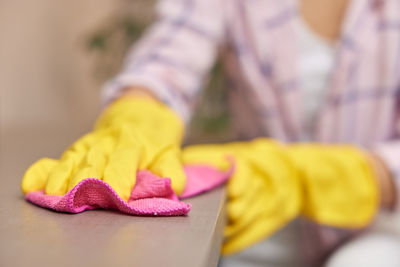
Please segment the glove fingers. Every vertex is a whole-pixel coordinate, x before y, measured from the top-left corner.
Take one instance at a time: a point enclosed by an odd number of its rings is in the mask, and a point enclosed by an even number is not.
[[[119,196],[125,200],[129,199],[133,187],[136,181],[136,172],[138,168],[139,160],[142,156],[142,146],[138,145],[137,140],[137,136],[127,128],[121,127],[117,133],[118,137],[117,136],[118,143],[114,152],[112,152],[109,158],[107,166],[105,167],[103,180],[111,186],[117,192]]]
[[[136,181],[136,174],[139,158],[139,149],[133,147],[129,148],[124,148],[118,149],[110,155],[109,161],[106,167],[105,167],[103,180],[107,183],[116,191],[119,196],[125,200],[129,199],[131,191]]]
[[[182,193],[185,187],[186,181],[186,176],[183,169],[181,157],[181,150],[176,146],[168,146],[160,153],[149,167],[149,170],[153,173],[161,177],[167,177],[171,179],[172,188],[178,195]]]
[[[248,192],[248,182],[252,183],[253,174],[252,169],[248,167],[248,162],[242,157],[238,157],[236,158],[235,159],[235,171],[233,177],[229,181],[228,186],[229,194],[230,198],[233,198],[240,197],[247,192]]]
[[[58,164],[51,171],[49,175],[45,190],[46,190],[46,194],[55,195],[63,195],[68,191],[68,187],[69,181],[75,172],[82,167],[82,164],[89,149],[95,143],[98,138],[100,134],[92,132],[83,136],[65,151],[62,156]]]
[[[51,195],[64,195],[67,191],[68,181],[71,175],[74,168],[74,162],[71,160],[65,160],[58,163],[50,172],[48,178],[45,189],[46,194]]]
[[[230,188],[230,182],[235,180],[236,176],[234,175],[231,180],[228,184],[228,198],[229,200],[227,204],[227,212],[231,220],[236,220],[240,218],[244,213],[248,212],[248,210],[252,208],[255,200],[260,197],[260,192],[266,194],[266,192],[261,190],[265,188],[261,180],[257,178],[259,177],[251,176],[247,177],[246,190],[240,195],[232,196]],[[265,204],[268,205],[268,203]]]
[[[55,195],[64,195],[67,191],[67,187],[68,181],[73,171],[73,168],[77,166],[83,158],[87,149],[87,148],[93,139],[93,134],[87,134],[82,137],[67,149],[62,155],[56,166],[49,172],[47,182],[45,188],[46,194]]]
[[[44,190],[50,171],[57,165],[58,161],[53,159],[48,158],[44,158],[39,160],[30,166],[25,173],[22,182],[22,191],[26,194],[33,191]]]
[[[72,189],[76,185],[83,180],[87,178],[92,178],[103,179],[104,170],[108,160],[109,155],[112,153],[115,148],[115,139],[109,135],[104,136],[106,137],[101,138],[99,142],[95,143],[89,150],[86,154],[85,158],[82,160],[81,164],[77,170],[72,176],[70,180],[69,178],[68,190]]]

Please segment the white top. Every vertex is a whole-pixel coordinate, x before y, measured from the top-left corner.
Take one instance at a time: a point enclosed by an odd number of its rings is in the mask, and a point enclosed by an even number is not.
[[[334,67],[335,51],[334,44],[325,39],[314,32],[309,27],[304,20],[299,20],[296,26],[296,31],[298,43],[299,55],[297,65],[299,76],[300,87],[302,92],[302,117],[304,133],[303,141],[311,141],[311,135],[314,129],[318,114],[323,102],[328,89],[329,81]]]

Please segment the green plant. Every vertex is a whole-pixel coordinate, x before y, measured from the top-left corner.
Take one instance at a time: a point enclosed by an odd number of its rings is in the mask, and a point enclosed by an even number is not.
[[[125,15],[120,17],[119,16],[111,18],[101,27],[88,37],[86,46],[89,52],[93,54],[95,62],[94,67],[94,71],[96,78],[103,82],[117,73],[123,60],[124,55],[126,54],[129,48],[134,42],[138,40],[148,24],[142,20]]]

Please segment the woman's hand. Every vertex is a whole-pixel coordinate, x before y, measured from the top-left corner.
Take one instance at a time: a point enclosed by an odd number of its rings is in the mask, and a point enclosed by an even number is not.
[[[160,103],[148,97],[128,96],[113,102],[99,118],[93,131],[84,136],[65,151],[59,160],[47,159],[39,160],[28,169],[22,181],[22,189],[24,193],[40,190],[45,190],[46,194],[63,195],[81,181],[87,178],[95,178],[103,180],[112,186],[117,193],[125,200],[129,199],[130,194],[136,180],[136,171],[140,169],[147,169],[160,176],[171,178],[173,188],[178,194],[183,191],[185,183],[185,177],[181,163],[180,146],[183,134],[183,124],[175,113]]]
[[[183,152],[183,160],[185,164],[207,164],[225,170],[229,164],[226,157],[232,157],[235,163],[235,171],[228,184],[227,189],[228,201],[227,206],[228,224],[225,230],[225,242],[222,253],[233,253],[266,237],[297,216],[305,216],[319,223],[332,226],[353,228],[366,226],[374,218],[379,206],[379,191],[374,171],[369,164],[368,154],[350,145],[296,144],[284,145],[269,139],[258,139],[251,142],[234,143],[222,145],[202,145],[185,148]]]

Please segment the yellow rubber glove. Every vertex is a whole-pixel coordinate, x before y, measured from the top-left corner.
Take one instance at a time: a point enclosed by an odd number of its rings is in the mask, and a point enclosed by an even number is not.
[[[353,228],[364,227],[372,220],[379,207],[379,187],[373,168],[370,164],[367,154],[354,146],[346,145],[293,144],[289,146],[288,152],[296,164],[305,192],[305,203],[302,214],[321,224],[339,227]]]
[[[305,144],[297,145],[284,145],[268,139],[259,139],[251,142],[235,143],[223,145],[192,146],[184,149],[183,156],[184,164],[208,164],[221,169],[228,169],[229,163],[226,159],[227,155],[235,158],[236,168],[233,176],[227,186],[228,200],[227,206],[228,224],[225,230],[225,240],[222,250],[222,254],[230,254],[241,250],[267,237],[285,225],[299,215],[307,216],[320,223],[333,226],[350,227],[359,227],[367,225],[375,214],[379,203],[377,186],[372,170],[368,163],[366,156],[359,150],[350,146],[334,146]]]
[[[45,158],[40,160],[31,166],[26,172],[22,182],[22,189],[24,193],[45,189],[46,194],[57,195],[63,195],[81,181],[86,178],[95,178],[103,180],[112,186],[115,191],[124,199],[128,200],[136,179],[136,171],[140,169],[147,169],[162,177],[170,177],[172,181],[172,186],[176,193],[180,194],[184,188],[186,180],[182,167],[180,146],[183,135],[184,125],[174,112],[162,104],[150,98],[144,97],[127,97],[116,101],[109,106],[98,119],[93,131],[84,136],[65,151],[59,160]]]
[[[228,222],[224,232],[225,238],[222,253],[227,254],[233,253],[245,248],[263,239],[282,227],[298,215],[302,204],[302,194],[300,182],[297,178],[297,171],[291,159],[286,152],[286,148],[279,143],[266,139],[259,139],[252,142],[241,142],[222,145],[203,145],[187,147],[183,152],[183,160],[185,164],[208,164],[223,170],[229,168],[229,163],[226,159],[227,155],[233,157],[235,164],[235,171],[228,183],[227,188],[228,201],[227,208]]]

